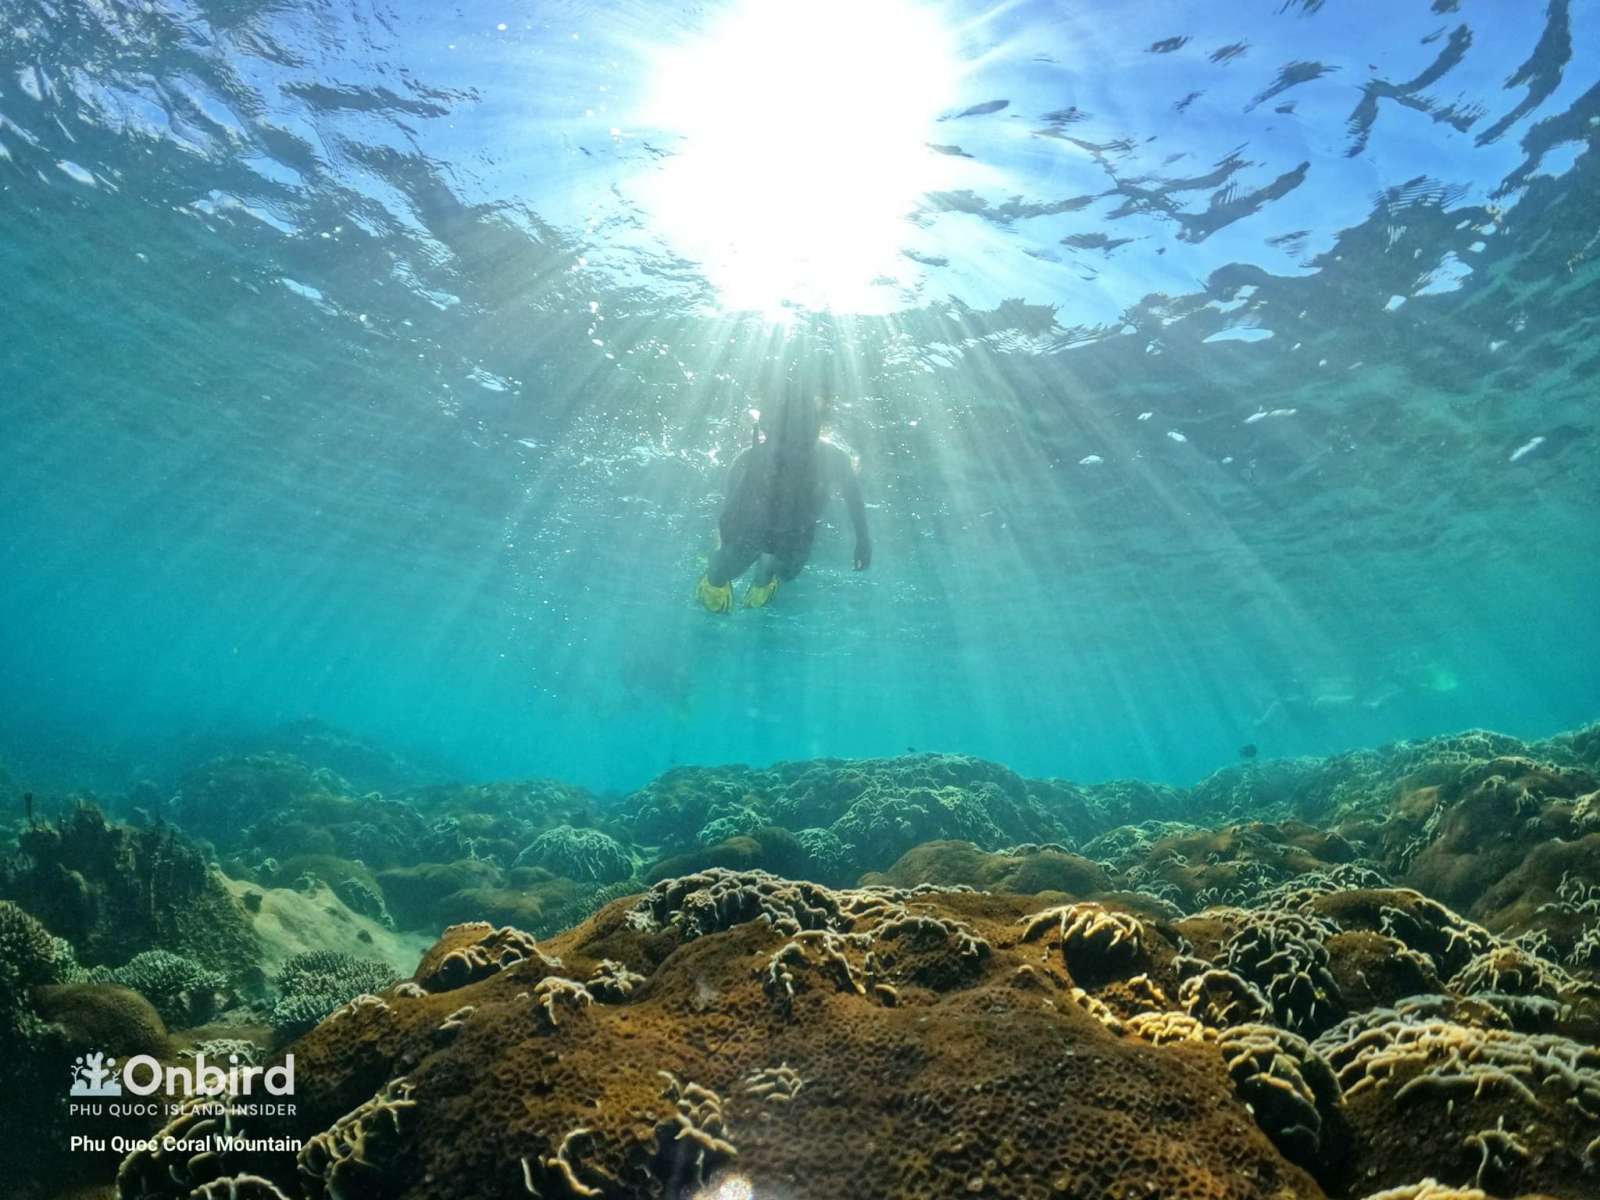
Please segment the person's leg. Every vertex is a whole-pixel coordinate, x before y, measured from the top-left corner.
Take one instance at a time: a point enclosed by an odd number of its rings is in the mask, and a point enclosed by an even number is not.
[[[706,573],[697,584],[696,597],[707,610],[716,613],[730,613],[733,603],[732,580],[744,572],[759,554],[759,549],[746,543],[724,543],[714,554]]]
[[[791,581],[801,572],[808,561],[814,543],[815,525],[802,533],[794,536],[785,543],[774,557],[773,570],[776,577],[785,582]]]
[[[715,587],[726,586],[734,579],[743,574],[760,555],[759,547],[746,543],[722,544],[713,556],[706,572],[708,581]]]
[[[799,574],[809,557],[814,537],[814,527],[802,533],[790,535],[777,541],[772,553],[764,558],[760,572],[747,591],[746,606],[759,607],[768,603],[777,592],[780,582],[790,581]]]

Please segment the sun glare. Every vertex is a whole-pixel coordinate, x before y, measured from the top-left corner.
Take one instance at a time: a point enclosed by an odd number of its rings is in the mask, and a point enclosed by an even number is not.
[[[776,312],[788,307],[864,312],[885,306],[873,281],[901,271],[908,216],[922,193],[938,186],[944,161],[929,148],[935,119],[954,93],[956,71],[950,41],[934,13],[907,0],[744,0],[703,39],[660,55],[650,123],[682,138],[655,180],[648,206],[676,253],[698,262],[728,308]]]

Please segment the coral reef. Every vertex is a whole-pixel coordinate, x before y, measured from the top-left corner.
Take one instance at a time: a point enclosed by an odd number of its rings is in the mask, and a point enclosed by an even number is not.
[[[275,981],[277,996],[270,1013],[271,1024],[281,1036],[293,1036],[310,1028],[336,1009],[360,996],[383,991],[399,980],[387,963],[329,950],[317,950],[295,955],[286,961]]]
[[[0,1181],[9,1182],[20,1197],[38,1195],[55,1180],[58,1171],[56,1143],[65,1127],[66,1108],[58,1081],[58,1066],[65,1062],[63,1039],[40,1018],[29,997],[37,989],[58,984],[66,976],[59,944],[42,925],[16,905],[0,899],[0,1096],[5,1101],[8,1169],[0,1172]]]
[[[746,833],[737,834],[658,861],[646,874],[646,880],[651,883],[678,875],[691,874],[708,869],[753,870],[757,869],[830,883],[841,882],[844,871],[844,851],[834,835],[824,830],[801,831],[804,837],[777,826],[759,826]]]
[[[628,879],[634,874],[635,864],[628,852],[616,839],[600,830],[560,825],[541,834],[516,857],[513,867],[532,866],[560,873],[574,879],[610,883]]]
[[[127,1156],[119,1195],[153,1200],[440,1200],[721,1195],[1104,1198],[1593,1198],[1600,1157],[1600,726],[1536,744],[1477,732],[1312,760],[1248,761],[1188,787],[1028,780],[990,763],[949,755],[673,771],[616,804],[546,780],[361,794],[332,771],[276,753],[218,760],[186,777],[169,803],[142,788],[138,805],[213,839],[225,870],[169,825],[113,826],[87,805],[18,829],[0,878],[0,1087],[31,1102],[15,1157],[34,1191],[64,1178],[60,1076],[73,1055],[102,1049],[265,1063],[292,1050],[297,1063],[296,1112],[226,1119],[194,1107],[166,1116],[174,1133],[222,1130],[304,1142],[299,1155],[240,1146],[212,1156],[155,1148]]]
[[[37,920],[12,901],[0,900],[0,1019],[8,1030],[26,1023],[28,993],[37,986],[62,982],[68,960],[63,951],[71,952]]]
[[[1021,844],[996,852],[985,852],[969,841],[931,841],[910,849],[885,871],[865,873],[860,882],[905,888],[925,884],[944,886],[968,886],[978,890],[1030,894],[1053,892],[1076,896],[1088,896],[1113,891],[1116,885],[1104,866],[1058,845]]]
[[[989,850],[1017,843],[1059,841],[1072,833],[1087,833],[1094,827],[1088,803],[1067,785],[1031,784],[1003,767],[959,755],[923,755],[897,759],[835,760],[780,764],[762,771],[745,768],[682,768],[669,772],[626,800],[622,818],[633,841],[679,852],[772,825],[804,831],[815,844],[821,831],[831,835],[823,851],[836,857],[845,873],[884,868],[918,843],[942,839],[969,840]]]
[[[172,1027],[186,1027],[202,1024],[212,1016],[228,981],[219,973],[208,970],[192,960],[165,950],[141,951],[120,968],[94,967],[87,972],[87,981],[119,985],[137,992],[150,1002],[166,1024]]]
[[[1242,1024],[1225,1028],[1217,1035],[1218,1045],[1239,1095],[1249,1106],[1257,1121],[1288,1158],[1309,1168],[1326,1167],[1345,1149],[1344,1120],[1340,1084],[1326,1060],[1299,1036],[1271,1024]]]
[[[0,894],[24,906],[55,934],[72,942],[79,960],[87,964],[120,964],[139,951],[167,949],[233,978],[253,968],[260,951],[247,916],[200,850],[172,826],[137,828],[108,822],[97,807],[77,806],[68,811],[57,824],[32,824],[20,833],[16,859],[0,865]]]
[[[663,882],[635,902],[614,904],[548,946],[484,927],[451,931],[422,963],[418,991],[325,1022],[294,1045],[302,1079],[306,1148],[294,1178],[281,1161],[245,1162],[296,1196],[323,1196],[330,1164],[360,1160],[362,1197],[688,1196],[702,1186],[744,1180],[755,1194],[913,1196],[1097,1197],[1120,1193],[1188,1198],[1320,1197],[1316,1183],[1277,1153],[1240,1101],[1215,1045],[1116,1037],[1071,1002],[1065,975],[1033,993],[1011,981],[1038,956],[1036,943],[1022,941],[1029,901],[962,891],[878,888],[841,891],[757,873],[709,872]],[[615,978],[622,969],[644,981],[625,990],[590,988],[580,980]],[[378,1146],[356,1155],[344,1148],[376,1137]]]
[[[1396,1183],[1423,1170],[1436,1178],[1456,1179],[1495,1191],[1536,1191],[1575,1196],[1587,1193],[1577,1149],[1594,1136],[1600,1120],[1600,1049],[1554,1034],[1532,1034],[1447,1019],[1426,1003],[1368,1011],[1324,1033],[1315,1044],[1337,1075],[1348,1114],[1369,1164],[1366,1176],[1375,1183]],[[1392,1113],[1403,1106],[1405,1121],[1396,1121]]]
[[[118,1057],[137,1054],[164,1057],[169,1048],[168,1032],[157,1010],[138,992],[113,984],[75,983],[43,987],[33,992],[33,1006],[39,1017],[63,1035],[65,1047],[72,1051],[104,1051]]]
[[[470,858],[447,863],[427,862],[412,866],[394,867],[379,872],[377,878],[390,910],[397,921],[408,928],[419,928],[431,925],[437,929],[450,922],[437,920],[440,905],[448,906],[447,897],[475,889],[499,887],[504,881],[505,873],[492,863]]]

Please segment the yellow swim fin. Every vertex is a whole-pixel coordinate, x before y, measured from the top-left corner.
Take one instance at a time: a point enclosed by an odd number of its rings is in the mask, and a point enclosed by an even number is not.
[[[697,584],[696,598],[709,612],[726,614],[730,612],[733,605],[733,590],[731,582],[718,586],[711,584],[708,576],[702,576]]]
[[[774,575],[765,585],[752,584],[747,590],[745,601],[746,607],[761,607],[769,603],[779,589],[780,579]]]

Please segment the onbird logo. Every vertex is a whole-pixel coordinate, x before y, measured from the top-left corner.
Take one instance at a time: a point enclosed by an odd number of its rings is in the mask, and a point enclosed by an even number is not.
[[[78,1057],[70,1068],[73,1081],[69,1094],[73,1096],[96,1097],[117,1097],[122,1095],[122,1086],[115,1073],[116,1059],[107,1057],[103,1052],[92,1052]]]

